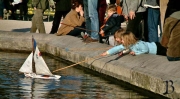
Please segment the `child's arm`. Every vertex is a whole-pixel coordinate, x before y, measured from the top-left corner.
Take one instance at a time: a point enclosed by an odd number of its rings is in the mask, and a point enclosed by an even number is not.
[[[101,54],[101,56],[103,56],[115,54],[124,50],[125,49],[123,45],[119,45],[117,46],[116,46]]]
[[[116,21],[115,18],[109,18],[105,24],[105,26],[101,29],[105,32],[112,28],[116,25]]]

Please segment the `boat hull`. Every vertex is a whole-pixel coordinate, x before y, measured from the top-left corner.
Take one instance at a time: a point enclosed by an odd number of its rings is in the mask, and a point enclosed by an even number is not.
[[[51,75],[53,76],[45,75],[41,75],[33,73],[24,73],[25,77],[35,78],[46,79],[60,79],[61,76],[57,75]]]

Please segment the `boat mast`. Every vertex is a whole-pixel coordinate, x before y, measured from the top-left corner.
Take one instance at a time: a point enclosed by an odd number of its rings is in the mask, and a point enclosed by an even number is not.
[[[35,50],[34,45],[34,39],[32,34],[32,50],[33,54],[32,61],[32,69],[33,73],[36,73],[35,65],[34,58],[34,54]]]

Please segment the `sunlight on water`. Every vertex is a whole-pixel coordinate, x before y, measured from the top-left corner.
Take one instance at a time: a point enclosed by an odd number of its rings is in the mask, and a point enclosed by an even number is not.
[[[129,98],[134,99],[149,98],[146,96],[144,96],[137,93],[132,90],[125,88],[122,87],[110,81],[102,79],[102,78],[86,72],[82,69],[73,68],[73,67],[54,73],[54,74],[63,76],[58,80],[51,80],[35,79],[27,78],[21,73],[19,73],[19,69],[25,60],[28,56],[28,54],[0,52],[0,97],[3,98],[19,99],[20,98],[32,98],[36,99],[43,98],[64,99],[118,99],[125,99]],[[67,66],[66,62],[56,60],[51,57],[50,57],[43,55],[45,57],[43,57],[48,66],[51,71]]]

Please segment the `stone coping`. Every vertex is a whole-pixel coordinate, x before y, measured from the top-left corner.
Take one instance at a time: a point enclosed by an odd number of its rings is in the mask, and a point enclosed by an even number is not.
[[[76,63],[86,60],[86,61],[81,63],[80,65],[96,71],[124,81],[136,86],[150,91],[154,93],[159,94],[166,97],[175,99],[180,98],[180,61],[172,62],[168,61],[165,56],[161,56],[155,55],[145,54],[137,56],[126,55],[122,57],[118,57],[118,55],[106,56],[105,57],[99,56],[102,52],[106,51],[110,46],[106,44],[102,44],[95,42],[86,44],[79,38],[71,36],[58,36],[51,34],[28,33],[16,32],[6,32],[0,31],[0,50],[26,51],[31,51],[32,47],[32,34],[37,42],[37,44],[41,52],[45,52],[57,57]],[[162,94],[166,92],[171,94]],[[168,91],[166,90],[168,87]],[[174,91],[172,91],[174,87]],[[173,83],[172,85],[171,80]]]

